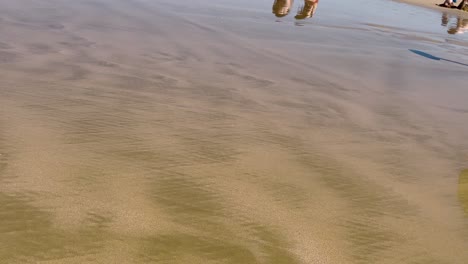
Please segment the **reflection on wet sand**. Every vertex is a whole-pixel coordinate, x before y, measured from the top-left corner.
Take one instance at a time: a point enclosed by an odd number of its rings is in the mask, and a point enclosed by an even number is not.
[[[289,14],[291,7],[294,1],[292,0],[274,0],[273,6],[272,9],[274,14],[278,17],[283,17]]]
[[[452,34],[462,34],[468,32],[468,19],[465,19],[461,17],[452,17],[447,14],[448,13],[442,13],[441,25],[448,28],[447,33]]]
[[[298,8],[297,16],[296,14],[295,18],[299,20],[306,19],[311,17],[315,14],[319,1],[317,0],[304,0],[304,4]],[[276,17],[283,17],[288,15],[294,2],[293,0],[274,0],[272,10]]]
[[[297,19],[306,19],[311,17],[315,14],[319,1],[320,0],[304,0],[304,4],[303,6],[299,8],[297,15],[294,17]]]
[[[1,33],[0,62],[0,263],[9,263],[286,263],[463,263],[467,258],[466,218],[462,216],[454,191],[456,170],[463,161],[457,159],[466,148],[463,105],[428,113],[411,92],[427,80],[424,90],[430,95],[437,93],[430,87],[442,85],[433,75],[432,68],[420,67],[420,61],[401,60],[401,55],[377,57],[369,65],[369,48],[350,52],[342,49],[343,39],[319,38],[333,42],[315,44],[300,33],[286,43],[275,39],[274,26],[262,28],[263,24],[248,24],[251,34],[264,33],[267,39],[242,34],[210,17],[199,16],[196,8],[206,8],[210,1],[187,5],[182,11],[173,1],[164,2],[115,0],[64,1],[46,0],[28,2],[0,0]],[[269,1],[263,10],[265,16],[271,18]],[[378,49],[381,54],[407,49]],[[418,75],[406,75],[409,69],[420,71]],[[341,71],[343,65],[362,65]],[[335,37],[346,36],[347,29]],[[363,75],[365,70],[366,80],[354,77]],[[450,82],[457,86],[457,77]]]

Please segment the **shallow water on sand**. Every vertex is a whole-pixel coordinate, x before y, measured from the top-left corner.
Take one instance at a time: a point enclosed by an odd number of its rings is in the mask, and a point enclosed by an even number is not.
[[[295,22],[293,13],[279,20],[271,13],[272,1],[199,1],[97,0],[75,1],[45,0],[12,1],[0,0],[0,246],[0,263],[448,263],[465,263],[468,258],[468,217],[466,213],[466,171],[468,167],[467,78],[468,56],[464,34],[450,35],[441,23],[441,14],[391,2],[369,1],[345,1],[338,11],[335,4],[322,0],[316,18]],[[403,12],[415,13],[414,19],[400,23],[394,15]],[[374,7],[393,11],[380,16],[370,12]],[[356,3],[365,6],[356,17]]]

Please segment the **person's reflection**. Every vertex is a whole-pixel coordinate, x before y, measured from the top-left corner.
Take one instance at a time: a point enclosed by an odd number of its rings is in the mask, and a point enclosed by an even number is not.
[[[273,14],[275,14],[276,17],[283,17],[289,14],[291,6],[292,6],[294,0],[275,0],[273,4],[272,10]]]
[[[302,19],[310,18],[311,17],[315,14],[319,1],[320,0],[304,0],[304,6],[300,8],[295,18],[299,20]]]
[[[463,19],[460,17],[458,17],[457,20],[456,24],[452,26],[450,26],[447,32],[450,34],[462,34],[466,32],[468,32],[468,19]]]
[[[447,13],[444,13],[442,14],[441,25],[445,27],[447,26],[449,21],[449,17]]]

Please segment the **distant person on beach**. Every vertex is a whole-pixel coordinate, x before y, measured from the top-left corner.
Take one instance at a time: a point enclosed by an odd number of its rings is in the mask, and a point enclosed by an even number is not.
[[[440,4],[439,5],[439,6],[444,7],[451,8],[455,8],[455,6],[453,0],[445,0],[444,3]]]
[[[440,4],[437,5],[441,7],[452,8],[456,8],[460,10],[468,11],[468,0],[462,0],[460,4],[457,7],[455,4],[456,2],[452,0],[445,0],[444,3]]]
[[[294,17],[297,19],[304,19],[312,17],[315,13],[319,2],[319,0],[304,0],[304,5],[303,7],[299,9],[298,14]]]
[[[283,17],[289,14],[291,6],[292,6],[294,0],[275,0],[273,4],[272,10],[276,17]]]
[[[468,0],[462,0],[462,2],[458,5],[457,9],[461,10],[468,11]]]

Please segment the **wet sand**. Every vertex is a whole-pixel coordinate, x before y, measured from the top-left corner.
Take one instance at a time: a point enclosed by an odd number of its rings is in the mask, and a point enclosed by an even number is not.
[[[57,0],[0,1],[0,246],[0,263],[404,263],[465,263],[468,258],[468,217],[466,213],[464,169],[468,168],[467,48],[461,40],[384,26],[371,21],[360,26],[327,24],[327,3],[319,7],[318,17],[297,28],[292,22],[274,23],[270,1],[231,1],[184,3],[170,1],[114,0],[61,1]],[[419,50],[447,60],[432,60],[408,50]]]

